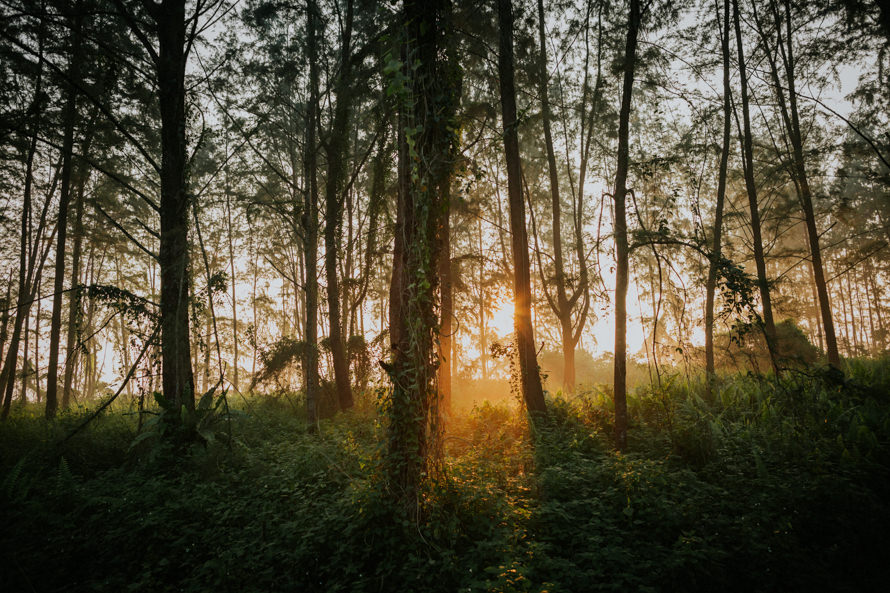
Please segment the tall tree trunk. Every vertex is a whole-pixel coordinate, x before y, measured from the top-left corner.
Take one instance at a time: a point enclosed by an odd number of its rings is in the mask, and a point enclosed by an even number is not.
[[[155,22],[159,48],[157,64],[158,87],[161,121],[161,139],[162,161],[161,165],[160,238],[159,261],[161,281],[161,328],[163,393],[177,411],[182,407],[193,411],[195,402],[195,384],[190,353],[189,304],[190,271],[188,246],[189,212],[189,198],[186,174],[187,157],[185,96],[186,38],[185,0],[165,0],[162,4],[154,6],[152,10]]]
[[[353,397],[350,382],[348,361],[342,331],[340,287],[337,266],[340,228],[343,216],[343,182],[346,169],[347,135],[351,104],[351,41],[353,17],[353,0],[348,0],[342,40],[340,70],[336,85],[336,104],[328,144],[328,175],[325,188],[325,266],[329,320],[329,332],[337,398],[340,409],[347,409],[353,406]]]
[[[69,293],[68,320],[66,343],[66,356],[61,403],[62,409],[67,409],[70,405],[73,380],[79,353],[78,341],[80,336],[81,318],[81,291],[77,288],[80,284],[83,230],[84,195],[88,177],[86,161],[80,160],[77,167],[74,224],[72,230],[73,248],[72,246],[71,286],[74,290]],[[92,134],[88,129],[87,137],[83,143],[83,150],[84,154],[88,153],[91,142]],[[87,125],[91,127],[95,120],[92,116]]]
[[[786,34],[783,42],[781,19],[774,1],[772,4],[774,13],[777,39],[777,50],[782,60],[788,89],[787,104],[775,63],[775,57],[769,58],[775,85],[775,89],[786,130],[792,146],[793,168],[799,198],[805,217],[808,241],[810,248],[813,272],[816,285],[828,360],[830,364],[836,368],[840,368],[840,360],[828,291],[825,278],[818,232],[816,224],[812,197],[803,152],[803,139],[799,115],[796,90],[795,61],[793,47],[790,1],[784,0]]]
[[[497,0],[499,33],[498,72],[499,76],[504,145],[506,158],[514,273],[514,326],[522,395],[528,411],[533,415],[547,413],[537,361],[531,314],[531,295],[529,255],[524,203],[521,188],[521,165],[518,141],[518,123],[515,94],[513,47],[513,15],[512,0]]]
[[[319,102],[319,82],[317,38],[318,32],[318,9],[316,0],[307,0],[307,50],[310,70],[309,75],[309,100],[306,112],[306,145],[304,150],[305,184],[307,189],[302,219],[304,237],[305,281],[305,326],[304,387],[307,403],[307,420],[313,427],[318,418],[319,382],[318,331],[318,208],[317,153],[316,133]]]
[[[452,52],[450,3],[446,0],[405,0],[402,24],[406,37],[403,59],[407,76],[407,87],[402,99],[401,137],[400,162],[403,187],[399,193],[400,247],[396,254],[390,297],[400,301],[390,309],[399,312],[390,334],[397,337],[391,366],[386,366],[392,382],[388,430],[388,466],[391,490],[412,520],[418,520],[421,511],[420,492],[423,476],[434,470],[440,453],[439,416],[435,386],[437,355],[434,340],[439,320],[436,308],[439,235],[447,205],[444,195],[451,181],[454,164],[453,152],[457,139],[455,115],[459,98],[456,94],[457,65]]]
[[[741,30],[738,0],[733,0],[733,17],[737,46],[740,81],[740,92],[744,127],[741,139],[744,175],[750,211],[753,248],[759,288],[762,305],[765,338],[770,358],[774,371],[778,374],[779,368],[775,350],[776,333],[766,269],[761,230],[759,207],[753,164],[753,146],[749,107],[748,83]]]
[[[561,203],[558,172],[551,130],[552,117],[549,99],[544,5],[542,0],[538,0],[538,29],[540,50],[539,63],[539,78],[538,89],[541,102],[542,119],[550,185],[552,220],[552,240],[554,252],[556,302],[550,301],[551,307],[559,322],[564,362],[564,376],[563,387],[568,392],[573,392],[575,385],[574,348],[571,313],[571,306],[567,297],[564,256],[562,247],[561,224]],[[548,290],[545,282],[542,288]]]
[[[80,2],[76,2],[74,9],[75,13],[71,18],[71,41],[69,61],[67,97],[63,116],[64,124],[62,155],[63,161],[57,224],[56,260],[55,265],[49,352],[45,415],[49,419],[54,418],[58,408],[58,369],[62,322],[62,308],[64,284],[68,213],[72,186],[74,130],[77,113],[77,92],[75,86],[80,84],[80,63],[81,27]]]
[[[240,391],[239,372],[239,341],[237,287],[237,274],[234,244],[234,229],[233,225],[230,182],[228,164],[224,168],[225,190],[225,200],[227,231],[227,242],[230,272],[230,282],[232,305],[232,326],[233,348],[233,379],[232,384],[236,392]]]
[[[33,167],[37,144],[37,138],[40,128],[42,109],[40,104],[42,91],[43,41],[42,29],[39,40],[38,69],[36,76],[34,96],[29,109],[32,120],[32,133],[26,156],[23,195],[23,203],[20,222],[19,261],[19,270],[16,313],[10,343],[0,377],[0,391],[3,395],[2,410],[0,418],[4,419],[8,417],[15,383],[15,372],[23,324],[30,310],[29,264],[33,265],[29,260],[29,243],[32,201]],[[35,246],[34,251],[38,250],[40,246]]]
[[[624,452],[627,447],[628,416],[626,396],[627,392],[626,377],[626,329],[627,323],[626,304],[629,270],[629,254],[627,234],[626,208],[627,180],[629,165],[629,124],[636,60],[637,41],[641,18],[641,13],[639,0],[631,0],[629,13],[623,70],[622,100],[619,115],[618,146],[615,190],[613,195],[615,207],[616,278],[615,301],[616,320],[615,325],[614,396],[615,412],[615,437],[617,450]]]
[[[719,263],[722,257],[722,226],[727,174],[727,168],[730,145],[732,99],[730,77],[730,0],[724,0],[723,21],[721,32],[721,45],[723,64],[723,139],[720,159],[711,257],[706,285],[705,332],[706,372],[709,380],[713,378],[715,373],[714,346],[713,342],[716,286]]]

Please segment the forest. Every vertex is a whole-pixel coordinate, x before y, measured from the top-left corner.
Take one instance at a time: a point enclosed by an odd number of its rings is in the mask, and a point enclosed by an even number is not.
[[[880,591],[890,562],[890,1],[869,0],[0,0],[0,590],[7,592],[285,592]]]

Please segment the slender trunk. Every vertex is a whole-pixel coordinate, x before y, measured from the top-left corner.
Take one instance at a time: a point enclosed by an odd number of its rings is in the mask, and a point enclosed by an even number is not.
[[[759,288],[762,304],[765,339],[774,371],[778,374],[779,368],[775,350],[775,338],[776,334],[762,239],[758,198],[753,166],[753,146],[749,107],[748,83],[741,30],[738,0],[733,0],[733,16],[737,46],[740,81],[740,93],[744,128],[741,140],[744,176],[750,211],[753,248]]]
[[[710,381],[715,374],[714,346],[713,342],[715,306],[715,295],[719,264],[722,257],[722,226],[727,174],[727,167],[730,145],[731,123],[731,106],[732,102],[730,76],[730,24],[729,20],[730,8],[730,0],[724,0],[723,21],[721,32],[721,44],[723,63],[723,136],[718,177],[718,183],[713,231],[713,241],[706,287],[705,330],[706,372]]]
[[[616,278],[615,301],[615,349],[614,372],[615,436],[617,450],[622,452],[626,451],[628,422],[626,372],[626,331],[627,321],[626,304],[629,270],[629,255],[627,233],[626,210],[627,180],[629,165],[629,124],[636,60],[637,41],[641,17],[639,0],[631,0],[624,57],[622,99],[619,115],[618,148],[614,196],[615,206]]]
[[[818,231],[816,224],[812,197],[803,152],[803,140],[797,104],[795,66],[791,21],[790,1],[784,0],[786,35],[783,45],[780,22],[776,18],[777,41],[785,69],[788,88],[788,110],[785,106],[784,93],[774,66],[773,71],[776,84],[776,90],[788,134],[791,141],[794,166],[801,205],[805,215],[807,233],[811,254],[813,270],[825,339],[827,356],[830,364],[836,368],[840,368],[840,361],[829,296],[826,284]],[[779,12],[774,7],[777,18]]]
[[[236,261],[234,247],[234,236],[230,186],[228,165],[224,169],[225,187],[225,200],[227,227],[227,241],[230,269],[230,282],[232,305],[232,326],[233,348],[233,380],[232,384],[236,392],[239,391],[239,342],[238,321],[237,280]]]
[[[69,294],[68,323],[66,341],[66,355],[61,406],[64,410],[70,406],[72,386],[79,353],[78,340],[80,335],[81,311],[81,292],[78,288],[80,284],[83,230],[84,194],[88,176],[86,162],[80,161],[77,168],[74,225],[72,231],[73,249],[72,247],[71,285],[73,289]],[[88,152],[92,134],[88,130],[87,139],[84,143],[84,153]],[[95,121],[91,117],[90,122]]]
[[[2,311],[0,311],[0,362],[4,359],[5,348],[8,337],[8,329],[10,313],[12,310],[11,304],[12,274],[10,273],[7,282],[7,288],[4,300],[0,302],[0,307],[2,307]]]
[[[64,125],[62,155],[63,159],[57,225],[58,223],[50,337],[45,416],[50,419],[55,417],[58,407],[58,369],[62,322],[62,308],[65,272],[65,262],[69,204],[71,193],[73,165],[74,125],[77,114],[77,92],[74,86],[80,83],[80,70],[81,18],[79,14],[75,14],[72,20],[67,97],[63,115]],[[73,10],[80,11],[79,1]]]
[[[307,48],[309,63],[309,100],[306,111],[305,182],[307,189],[302,219],[304,237],[305,302],[305,323],[304,342],[306,346],[304,361],[304,387],[307,404],[307,421],[314,426],[318,418],[319,382],[318,333],[318,206],[317,159],[316,135],[319,100],[319,82],[317,36],[318,24],[318,9],[316,0],[307,0]]]
[[[563,386],[566,392],[573,392],[575,387],[574,356],[574,344],[572,339],[571,306],[567,297],[564,256],[562,248],[561,225],[561,203],[557,165],[553,145],[551,126],[552,117],[549,99],[544,5],[542,0],[538,0],[538,29],[540,50],[539,63],[539,82],[538,87],[541,103],[541,111],[550,185],[552,220],[552,239],[554,254],[556,298],[553,309],[559,321],[564,361],[564,374]]]
[[[195,402],[195,384],[190,353],[189,304],[190,272],[188,247],[189,209],[189,198],[186,174],[187,159],[185,94],[186,38],[185,1],[168,1],[153,7],[159,51],[157,65],[158,87],[161,121],[161,139],[162,161],[161,167],[160,236],[159,260],[161,281],[161,329],[163,393],[176,411],[182,408],[193,410]]]
[[[40,367],[40,341],[41,319],[43,300],[37,300],[37,309],[35,315],[33,365],[34,385],[36,401],[40,403],[42,399],[42,395],[40,377],[39,371]],[[37,294],[39,295],[41,290],[42,278],[37,281]]]
[[[349,368],[342,332],[340,289],[337,266],[339,237],[343,214],[343,180],[346,169],[347,134],[351,105],[351,43],[353,12],[353,0],[348,0],[342,42],[340,71],[336,84],[336,102],[329,140],[328,155],[328,175],[325,188],[325,266],[329,320],[329,333],[337,398],[340,409],[347,409],[353,407],[353,396],[350,383]]]
[[[530,267],[524,203],[521,188],[521,165],[518,140],[518,124],[514,80],[513,37],[513,9],[511,0],[498,0],[499,47],[498,62],[504,145],[506,158],[514,276],[514,326],[522,395],[528,411],[533,415],[547,413],[537,360],[531,314],[531,290]]]
[[[29,363],[30,326],[30,314],[28,314],[25,320],[24,329],[23,358],[22,362],[21,381],[19,397],[21,404],[27,403],[27,394],[29,379],[32,373],[33,366],[33,362]]]
[[[822,326],[819,322],[819,316],[818,312],[819,300],[818,291],[812,267],[810,269],[811,274],[810,278],[812,291],[813,305],[812,310],[813,314],[812,317],[814,321],[813,324],[815,326],[817,335],[819,348],[824,351],[825,345]]]
[[[29,258],[30,250],[29,243],[32,201],[33,167],[37,144],[37,136],[40,129],[42,111],[40,103],[42,90],[43,42],[42,30],[39,41],[38,69],[36,77],[34,96],[29,110],[32,117],[32,133],[26,156],[23,195],[23,203],[20,224],[19,259],[19,270],[16,313],[10,343],[0,377],[0,391],[3,395],[2,410],[0,418],[4,419],[8,417],[15,383],[15,372],[23,323],[30,310],[29,265],[33,267],[33,258]],[[25,348],[25,358],[27,358],[27,348]],[[35,246],[35,252],[40,246]]]

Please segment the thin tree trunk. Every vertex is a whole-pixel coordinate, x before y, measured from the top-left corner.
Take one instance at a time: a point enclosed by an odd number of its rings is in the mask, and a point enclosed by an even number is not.
[[[73,246],[72,250],[71,285],[73,289],[69,295],[68,322],[66,341],[66,356],[61,405],[63,409],[67,409],[70,405],[72,386],[79,353],[78,341],[80,333],[81,313],[81,291],[77,288],[80,284],[83,230],[84,194],[88,175],[86,170],[87,166],[84,161],[79,161],[77,169],[77,189],[75,199],[75,208],[74,225],[72,231]],[[87,130],[87,138],[83,143],[85,155],[89,150],[92,136],[91,130]],[[95,117],[91,117],[87,125],[92,126]]]
[[[749,107],[748,83],[741,30],[738,0],[733,0],[733,15],[737,46],[740,81],[740,91],[744,128],[741,140],[745,182],[750,210],[753,250],[762,305],[765,339],[773,369],[778,374],[779,368],[775,350],[775,340],[776,334],[762,239],[759,206],[753,164],[753,146]]]
[[[36,76],[34,96],[29,109],[33,120],[31,138],[26,156],[23,195],[23,204],[21,216],[19,250],[19,271],[16,313],[9,347],[0,377],[0,390],[3,394],[2,412],[0,412],[0,418],[7,419],[10,409],[15,381],[15,372],[23,323],[30,310],[29,264],[34,265],[29,260],[30,247],[29,243],[32,200],[33,166],[41,120],[42,69],[43,63],[43,37],[41,29],[38,54],[38,70]],[[25,358],[27,358],[27,348],[25,348]],[[35,251],[40,247],[36,246]]]
[[[307,420],[313,427],[318,418],[319,382],[318,329],[318,272],[317,268],[318,238],[318,208],[317,151],[316,135],[319,100],[319,83],[317,39],[318,31],[318,9],[316,0],[307,0],[307,49],[309,61],[309,99],[306,112],[306,145],[304,150],[305,182],[307,189],[302,221],[304,236],[304,268],[306,277],[305,290],[305,327],[304,386],[307,404]]]
[[[346,12],[342,38],[340,71],[336,84],[336,102],[328,147],[328,175],[325,188],[325,266],[329,320],[329,333],[337,398],[340,409],[347,409],[353,407],[353,397],[350,383],[349,368],[342,332],[340,289],[337,266],[339,236],[343,215],[343,178],[346,170],[347,132],[351,107],[351,43],[353,16],[353,0],[347,0]]]
[[[558,172],[552,138],[551,125],[552,116],[549,99],[544,5],[542,0],[538,0],[538,32],[540,49],[538,90],[541,102],[542,119],[550,185],[552,220],[552,240],[554,252],[556,300],[550,302],[559,323],[564,362],[564,375],[563,386],[566,392],[573,393],[575,386],[574,347],[571,308],[566,289],[565,264],[562,246],[561,227],[561,203]],[[548,290],[545,284],[542,289]]]
[[[723,64],[723,115],[724,119],[723,140],[720,159],[711,256],[706,286],[705,329],[706,372],[709,380],[713,379],[715,371],[714,346],[713,342],[715,307],[715,295],[719,263],[722,257],[722,228],[731,128],[731,106],[732,102],[730,76],[730,16],[730,0],[724,0],[723,21],[721,32],[721,44]]]
[[[813,271],[829,363],[836,368],[841,367],[828,292],[825,279],[818,230],[816,224],[812,197],[803,152],[803,138],[800,124],[796,90],[795,64],[791,21],[790,2],[784,0],[786,36],[782,35],[782,20],[775,2],[771,2],[776,28],[776,52],[782,60],[787,86],[787,99],[779,76],[775,55],[770,51],[766,32],[756,15],[756,5],[753,5],[759,33],[767,48],[767,55],[782,119],[791,145],[791,154],[793,161],[792,171],[800,203],[804,213]]]
[[[636,60],[637,41],[641,18],[640,4],[638,0],[631,0],[624,57],[624,66],[621,107],[619,114],[618,145],[618,155],[614,192],[615,214],[616,272],[615,307],[616,314],[615,327],[614,392],[615,414],[615,439],[617,449],[622,452],[627,450],[628,413],[627,408],[627,384],[626,335],[627,321],[626,302],[629,271],[629,257],[627,233],[626,210],[627,180],[629,165],[629,124]]]
[[[453,341],[453,330],[452,319],[454,314],[453,291],[451,272],[451,225],[450,208],[445,211],[440,234],[439,257],[437,270],[441,296],[440,302],[439,353],[439,364],[437,381],[440,397],[440,408],[443,414],[450,415],[451,408]],[[450,186],[444,200],[450,202],[451,192]]]
[[[68,213],[72,186],[74,130],[77,113],[77,92],[75,86],[80,84],[80,61],[81,30],[80,2],[77,2],[74,9],[78,13],[71,18],[71,45],[69,63],[67,98],[63,116],[64,124],[62,155],[63,159],[57,225],[56,255],[50,336],[45,415],[48,420],[54,418],[58,408],[58,369],[62,322],[62,308],[64,284]]]
[[[504,145],[506,158],[514,275],[514,326],[522,395],[528,411],[533,415],[547,413],[537,361],[531,314],[531,291],[530,268],[524,203],[521,188],[521,165],[518,141],[518,124],[514,80],[513,37],[513,9],[511,0],[498,0],[499,47],[498,62]]]

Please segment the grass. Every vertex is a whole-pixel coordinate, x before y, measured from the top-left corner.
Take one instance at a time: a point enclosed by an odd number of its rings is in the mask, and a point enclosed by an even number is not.
[[[41,419],[38,410],[21,409],[0,428],[0,555],[6,561],[0,579],[2,591],[719,591],[881,591],[890,554],[884,540],[890,523],[890,360],[851,361],[848,376],[789,373],[779,382],[743,375],[722,378],[709,390],[674,377],[636,392],[629,402],[633,420],[629,455],[612,452],[610,397],[598,390],[551,400],[550,422],[531,434],[521,414],[507,404],[484,404],[454,418],[446,436],[443,470],[426,490],[422,523],[406,522],[388,500],[377,464],[382,429],[370,403],[322,424],[319,434],[308,433],[293,399],[254,397],[232,421],[231,446],[221,437],[176,453],[149,439],[134,446],[136,419],[122,410],[106,414],[62,445],[57,444],[87,415],[86,409],[69,412],[51,424]]]

